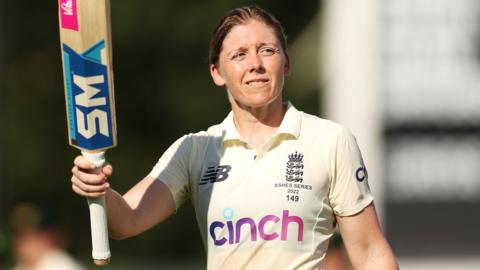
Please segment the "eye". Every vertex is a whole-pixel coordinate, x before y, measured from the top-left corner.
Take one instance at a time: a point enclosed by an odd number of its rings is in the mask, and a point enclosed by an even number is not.
[[[271,47],[261,47],[259,51],[259,55],[264,56],[270,56],[278,52],[279,50],[277,48]]]
[[[240,61],[246,58],[247,55],[246,52],[242,51],[240,51],[235,53],[231,56],[231,60]]]

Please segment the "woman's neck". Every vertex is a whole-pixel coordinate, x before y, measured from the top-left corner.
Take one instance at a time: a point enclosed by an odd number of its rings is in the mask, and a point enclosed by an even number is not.
[[[235,125],[241,137],[254,149],[259,150],[272,136],[276,132],[282,121],[286,111],[286,105],[283,104],[281,99],[278,100],[267,105],[267,106],[255,108],[242,106],[235,106],[238,104],[232,104],[233,117]]]

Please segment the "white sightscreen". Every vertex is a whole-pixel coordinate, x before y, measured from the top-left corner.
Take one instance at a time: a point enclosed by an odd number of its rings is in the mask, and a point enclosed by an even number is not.
[[[389,200],[400,202],[414,200],[419,201],[480,201],[480,144],[478,138],[478,132],[480,125],[480,0],[388,0],[382,2],[382,11],[380,16],[382,43],[382,67],[381,72],[385,119],[387,129],[386,168],[387,192]]]
[[[397,124],[417,122],[433,122],[437,123],[454,122],[468,122],[480,120],[480,14],[480,0],[388,0],[383,2],[382,23],[382,33],[384,46],[383,57],[386,67],[382,72],[386,94],[385,110],[390,124]]]

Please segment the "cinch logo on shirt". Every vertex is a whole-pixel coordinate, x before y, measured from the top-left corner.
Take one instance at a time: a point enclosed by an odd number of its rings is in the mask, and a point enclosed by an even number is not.
[[[281,218],[275,215],[267,215],[260,219],[258,222],[251,218],[245,217],[238,220],[232,220],[234,213],[231,208],[226,208],[223,213],[223,217],[227,220],[225,223],[220,221],[215,221],[210,224],[209,229],[210,234],[215,246],[222,246],[228,243],[230,245],[240,243],[242,226],[247,226],[250,230],[250,241],[257,241],[258,236],[262,239],[268,241],[274,240],[278,238],[282,241],[286,241],[288,238],[288,227],[293,224],[297,226],[298,230],[297,237],[297,241],[302,242],[303,240],[303,235],[304,223],[302,218],[298,216],[289,215],[289,211],[284,209]],[[267,223],[281,223],[281,232],[266,232],[265,227]],[[216,233],[223,231],[226,225],[227,233],[226,237],[218,237]]]
[[[232,167],[231,165],[221,165],[217,166],[212,166],[208,167],[206,171],[204,173],[200,181],[199,185],[204,185],[208,183],[220,182],[225,180],[229,177],[228,173],[231,171]]]
[[[356,171],[356,179],[360,182],[361,182],[367,178],[368,176],[368,174],[365,166],[363,166],[359,167]]]

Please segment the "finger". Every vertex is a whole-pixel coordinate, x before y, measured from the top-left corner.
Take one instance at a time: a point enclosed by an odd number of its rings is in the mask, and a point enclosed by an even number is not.
[[[105,183],[101,185],[93,185],[87,184],[76,177],[74,176],[72,176],[71,180],[72,184],[76,186],[83,191],[87,193],[92,193],[103,192],[110,186],[109,183]]]
[[[100,185],[104,184],[107,180],[107,179],[106,175],[102,173],[97,174],[89,171],[83,171],[76,166],[72,168],[72,174],[76,177],[81,181],[87,184],[92,185]]]
[[[95,164],[92,162],[86,159],[81,155],[78,155],[74,160],[74,164],[80,168],[87,170],[92,170],[96,168]]]
[[[97,198],[101,196],[105,195],[105,192],[100,192],[88,193],[82,190],[77,186],[73,184],[72,185],[72,190],[79,195],[84,196],[82,197],[93,198]]]

